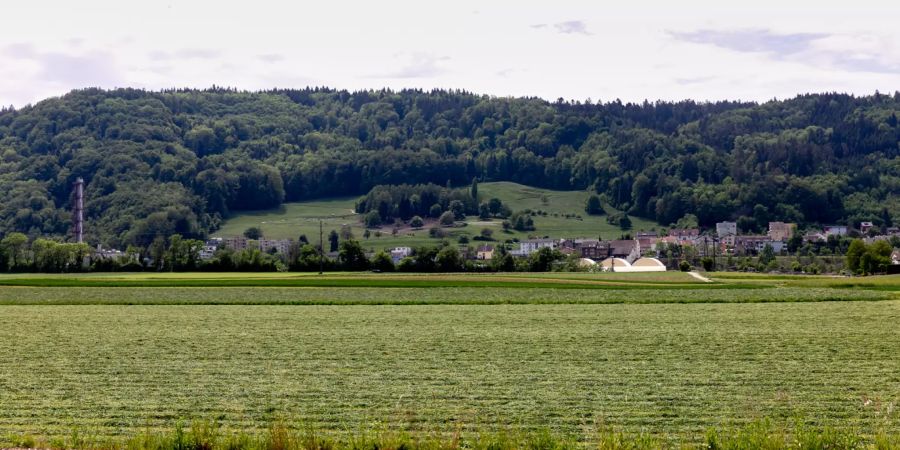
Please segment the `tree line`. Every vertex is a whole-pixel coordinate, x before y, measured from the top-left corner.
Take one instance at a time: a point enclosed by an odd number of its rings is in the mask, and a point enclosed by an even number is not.
[[[252,248],[237,250],[221,247],[207,260],[200,256],[206,242],[177,235],[166,238],[158,237],[146,248],[131,246],[123,253],[113,257],[99,256],[83,243],[67,243],[41,238],[30,241],[25,234],[13,232],[0,239],[0,272],[25,273],[29,272],[52,273],[169,271],[174,272],[206,271],[213,272],[335,271],[426,272],[534,272],[557,271],[578,272],[592,269],[581,264],[579,255],[566,255],[555,249],[543,248],[525,258],[514,258],[510,252],[513,241],[494,242],[489,234],[479,239],[493,242],[494,254],[491,260],[472,260],[474,249],[466,246],[468,239],[458,245],[448,240],[439,241],[437,245],[415,247],[409,255],[395,262],[388,249],[368,253],[347,229],[339,231],[333,230],[329,233],[326,252],[311,243],[303,236],[283,254]],[[892,248],[900,246],[900,237],[866,243],[862,239],[829,237],[827,242],[814,244],[792,239],[788,246],[788,254],[795,257],[789,261],[778,261],[772,247],[767,245],[757,257],[724,255],[720,258],[700,257],[698,248],[671,243],[658,246],[659,257],[672,267],[688,270],[695,264],[707,270],[770,271],[790,270],[794,272],[817,273],[827,270],[835,272],[845,270],[851,274],[866,275],[884,273],[888,270]]]
[[[360,242],[351,238],[340,239],[336,230],[329,237],[331,249],[328,253],[304,240],[294,243],[285,255],[253,248],[238,250],[219,248],[208,260],[201,257],[204,241],[173,235],[166,239],[159,237],[146,249],[131,247],[121,256],[105,257],[95,255],[86,244],[63,243],[41,238],[30,242],[25,234],[14,232],[0,240],[0,272],[37,272],[48,273],[169,271],[176,272],[208,271],[213,272],[263,272],[286,271],[310,272],[322,270],[401,272],[461,272],[581,270],[577,263],[577,258],[567,257],[555,250],[543,249],[528,258],[513,258],[504,244],[498,244],[495,257],[487,262],[468,259],[458,246],[445,240],[434,246],[420,246],[395,263],[390,253],[384,250],[368,254]]]
[[[80,90],[18,109],[0,110],[0,233],[21,232],[29,236],[66,237],[70,229],[71,186],[77,176],[86,179],[86,226],[88,241],[121,248],[150,245],[156,237],[175,234],[201,239],[236,211],[277,207],[284,202],[340,195],[363,195],[379,185],[467,186],[472,179],[513,181],[553,189],[591,189],[605,203],[627,215],[647,218],[669,226],[691,214],[702,227],[724,220],[737,220],[751,232],[770,219],[808,224],[875,222],[877,227],[892,224],[900,207],[900,124],[900,93],[859,97],[837,93],[814,94],[760,104],[739,102],[695,102],[547,101],[535,98],[497,98],[460,91],[385,90],[352,92],[323,88],[245,92],[219,88],[204,90]]]
[[[464,220],[468,216],[477,216],[483,219],[494,218],[508,218],[513,215],[513,211],[498,198],[481,199],[478,194],[478,182],[476,178],[468,188],[442,187],[432,183],[413,185],[404,184],[398,185],[380,185],[373,188],[356,203],[355,212],[364,215],[364,223],[371,228],[386,223],[391,223],[397,220],[410,223],[421,228],[424,218],[438,219],[441,224]]]

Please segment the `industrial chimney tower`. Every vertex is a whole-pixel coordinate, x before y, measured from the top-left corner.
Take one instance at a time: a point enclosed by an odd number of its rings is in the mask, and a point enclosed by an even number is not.
[[[83,217],[84,205],[83,207],[84,193],[84,180],[80,177],[78,177],[74,184],[75,189],[73,218],[74,226],[74,234],[77,243],[83,243],[83,238],[84,226]]]

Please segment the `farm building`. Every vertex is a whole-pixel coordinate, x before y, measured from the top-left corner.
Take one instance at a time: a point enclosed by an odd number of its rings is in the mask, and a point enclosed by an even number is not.
[[[579,267],[586,268],[593,267],[597,265],[597,264],[594,260],[587,258],[580,258],[577,263]]]
[[[632,264],[625,260],[620,258],[611,258],[604,259],[600,264],[603,270],[617,272],[646,272],[665,271],[667,270],[664,264],[656,258],[641,258],[637,260]]]
[[[631,271],[638,272],[643,272],[666,271],[666,266],[659,260],[655,258],[649,258],[645,257],[637,260],[633,263],[631,267]]]
[[[631,264],[627,261],[623,259],[610,257],[610,258],[605,259],[599,263],[604,271],[623,272],[630,272]]]

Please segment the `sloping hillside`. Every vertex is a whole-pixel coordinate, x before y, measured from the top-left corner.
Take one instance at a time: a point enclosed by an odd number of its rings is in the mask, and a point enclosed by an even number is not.
[[[345,224],[350,225],[356,238],[360,239],[367,248],[379,248],[403,245],[435,244],[439,241],[430,237],[428,228],[434,225],[433,220],[417,231],[404,226],[395,237],[390,226],[370,230],[369,239],[363,239],[364,228],[361,216],[353,211],[356,196],[334,199],[287,203],[276,209],[237,214],[225,222],[220,230],[213,233],[218,236],[241,235],[248,227],[259,227],[267,238],[280,239],[287,238],[298,239],[300,235],[306,235],[311,242],[319,242],[319,219],[322,218],[325,240],[330,230],[339,230]],[[589,194],[585,191],[558,191],[532,187],[510,182],[491,182],[479,184],[480,196],[485,199],[497,197],[514,210],[530,209],[534,211],[546,211],[547,215],[537,215],[534,219],[536,230],[528,232],[510,231],[504,232],[499,219],[485,221],[475,217],[468,217],[466,226],[446,229],[449,238],[456,239],[460,236],[476,237],[484,227],[493,230],[495,239],[525,239],[530,236],[571,237],[594,237],[601,236],[607,239],[619,237],[624,232],[619,227],[606,223],[606,216],[589,216],[584,213],[584,206]],[[632,230],[659,228],[659,224],[634,218]],[[374,235],[380,229],[381,236]]]
[[[70,229],[71,185],[78,176],[86,180],[86,234],[90,243],[146,245],[156,237],[176,233],[201,238],[237,211],[277,209],[282,203],[366,194],[373,186],[426,183],[464,185],[472,180],[516,182],[551,189],[597,191],[608,205],[667,225],[693,213],[703,226],[727,219],[739,220],[742,230],[760,231],[770,219],[808,224],[874,222],[878,226],[890,223],[900,207],[900,94],[860,97],[838,94],[809,95],[761,104],[733,102],[661,102],[644,104],[552,102],[534,98],[497,98],[456,91],[341,91],[329,89],[277,90],[253,93],[223,89],[153,92],[131,89],[107,91],[88,88],[17,110],[0,109],[0,235],[19,230],[30,235],[66,236]]]

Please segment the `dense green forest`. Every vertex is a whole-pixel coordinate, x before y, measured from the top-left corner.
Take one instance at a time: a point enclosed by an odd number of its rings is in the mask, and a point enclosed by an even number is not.
[[[496,98],[459,91],[344,91],[328,89],[278,90],[254,93],[215,88],[207,90],[80,90],[24,108],[0,110],[0,235],[19,230],[31,236],[65,236],[70,230],[71,185],[77,176],[86,179],[86,226],[88,242],[118,246],[150,244],[156,236],[179,233],[187,237],[203,237],[233,211],[277,207],[281,202],[337,195],[363,195],[377,185],[426,184],[465,188],[474,180],[505,180],[558,189],[593,189],[614,208],[668,225],[691,213],[705,226],[724,219],[742,219],[744,224],[763,224],[769,218],[806,224],[871,221],[884,226],[900,209],[900,93],[859,97],[841,94],[806,95],[762,104],[733,102],[699,103],[690,101],[645,103],[544,101],[536,98]]]

